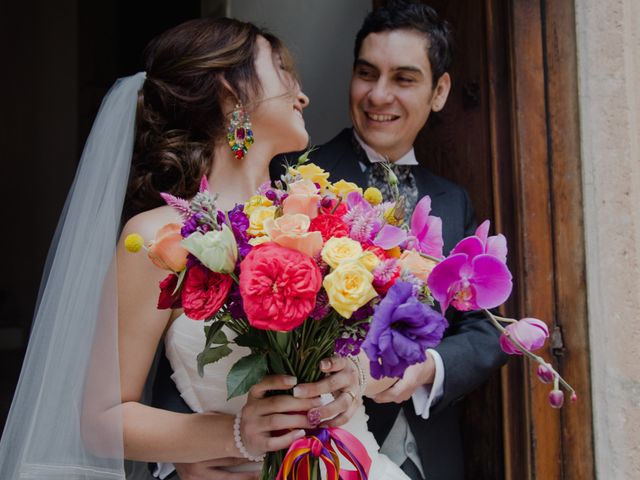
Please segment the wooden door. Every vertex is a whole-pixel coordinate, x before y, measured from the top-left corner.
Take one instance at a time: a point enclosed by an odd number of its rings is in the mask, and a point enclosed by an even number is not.
[[[503,309],[510,317],[535,316],[545,320],[554,334],[543,354],[576,386],[581,400],[575,405],[568,405],[562,410],[553,410],[547,405],[548,386],[539,383],[529,362],[515,357],[482,388],[466,398],[463,428],[466,457],[466,476],[470,479],[594,479],[585,286],[575,42],[575,18],[572,0],[426,0],[452,25],[456,43],[451,94],[444,110],[432,116],[415,143],[418,159],[431,170],[464,186],[472,196],[478,220],[491,218],[494,229],[505,234],[509,240],[509,266],[514,275],[514,293]]]

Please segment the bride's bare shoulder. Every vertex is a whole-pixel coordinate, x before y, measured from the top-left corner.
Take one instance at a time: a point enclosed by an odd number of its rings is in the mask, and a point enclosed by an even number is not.
[[[139,233],[146,241],[154,239],[157,231],[168,223],[181,223],[181,219],[177,212],[168,206],[162,206],[138,214],[128,220],[123,229],[122,235],[125,236],[131,233]]]

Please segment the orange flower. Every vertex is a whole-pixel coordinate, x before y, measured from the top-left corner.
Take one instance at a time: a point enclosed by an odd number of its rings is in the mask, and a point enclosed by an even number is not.
[[[150,243],[148,250],[148,256],[157,267],[175,272],[179,272],[185,268],[187,260],[187,250],[181,246],[182,237],[180,232],[181,228],[180,224],[170,223],[161,228],[156,234],[155,240]]]
[[[409,251],[404,251],[399,260],[401,267],[406,269],[416,277],[426,283],[428,277],[433,269],[437,264],[435,261],[425,258],[417,252],[413,250]]]

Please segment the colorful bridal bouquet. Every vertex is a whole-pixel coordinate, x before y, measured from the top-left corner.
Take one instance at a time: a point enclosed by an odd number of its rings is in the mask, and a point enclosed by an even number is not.
[[[343,179],[331,184],[328,173],[308,162],[306,153],[274,185],[264,184],[254,196],[229,211],[219,210],[204,177],[197,195],[189,201],[163,193],[164,200],[182,216],[182,224],[170,224],[161,229],[147,247],[149,257],[158,266],[172,272],[161,282],[158,309],[183,308],[189,319],[204,321],[204,348],[197,358],[199,371],[231,353],[231,344],[250,348],[251,353],[236,362],[227,375],[228,398],[243,394],[269,373],[295,375],[301,383],[318,381],[322,375],[318,362],[334,354],[357,356],[362,349],[368,358],[372,378],[401,377],[408,366],[426,361],[426,350],[439,344],[448,325],[443,313],[451,306],[461,311],[483,310],[502,334],[500,345],[507,353],[528,355],[541,363],[541,378],[555,382],[553,396],[558,397],[558,382],[564,382],[553,368],[530,351],[542,346],[549,333],[545,324],[535,319],[511,320],[496,316],[488,310],[501,305],[511,294],[512,278],[506,264],[506,241],[503,235],[489,236],[489,221],[482,223],[473,236],[464,239],[444,258],[441,219],[431,215],[430,197],[421,198],[411,215],[406,217],[403,198],[398,194],[397,181],[389,168],[389,180],[394,198],[385,201],[377,188],[364,189]],[[263,478],[301,478],[321,460],[331,479],[341,474],[336,449],[352,464],[358,478],[366,478],[369,460],[353,453],[355,440],[339,429],[317,429],[295,442],[288,451],[268,455],[263,466]],[[126,238],[127,248],[136,252],[145,243],[138,235]]]

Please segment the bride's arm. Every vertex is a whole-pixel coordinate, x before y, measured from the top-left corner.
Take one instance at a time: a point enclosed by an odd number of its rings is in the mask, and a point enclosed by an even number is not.
[[[144,254],[131,254],[124,249],[122,239],[130,233],[137,232],[150,239],[161,225],[136,217],[125,226],[117,252],[118,276],[118,331],[124,446],[125,458],[146,461],[174,462],[193,462],[217,458],[241,456],[233,441],[233,417],[228,415],[200,414],[182,414],[154,408],[140,403],[143,388],[158,345],[171,317],[170,310],[158,310],[156,306],[159,291],[158,284],[169,273],[156,268]],[[283,377],[272,376],[255,386],[243,411],[242,429],[245,446],[251,453],[258,454],[287,447],[299,433],[296,429],[310,427],[305,415],[284,415],[279,412],[305,411],[317,405],[318,399],[295,399],[290,396],[264,398],[264,393],[271,389],[289,389],[292,385]],[[295,430],[286,435],[271,438],[270,431],[290,428]]]

